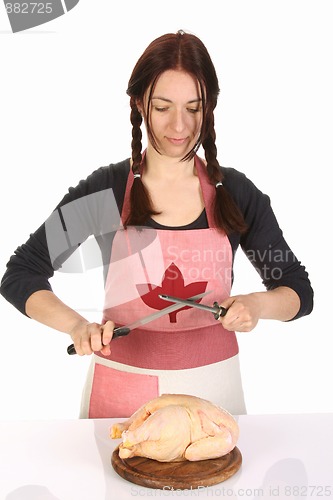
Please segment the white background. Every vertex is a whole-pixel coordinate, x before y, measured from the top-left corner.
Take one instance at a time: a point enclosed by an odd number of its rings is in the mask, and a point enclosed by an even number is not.
[[[333,378],[332,358],[331,235],[331,188],[329,176],[332,165],[333,110],[332,93],[333,84],[332,57],[333,38],[331,1],[281,0],[224,1],[170,0],[162,4],[151,0],[119,2],[81,0],[73,10],[52,22],[25,32],[12,34],[4,7],[0,6],[0,50],[1,56],[0,105],[1,223],[0,272],[2,276],[10,254],[44,221],[68,189],[99,166],[122,160],[130,154],[130,132],[128,99],[125,92],[132,67],[150,41],[160,35],[182,29],[193,32],[201,38],[211,54],[220,80],[221,94],[216,114],[217,141],[220,163],[242,171],[270,196],[272,205],[289,244],[308,270],[315,292],[315,308],[312,314],[295,322],[285,323],[263,320],[253,332],[238,334],[248,413],[332,412],[333,408],[331,382]],[[1,297],[1,341],[0,375],[1,419],[77,418],[82,388],[89,359],[66,355],[69,337],[25,318]],[[73,307],[99,309],[102,302],[102,279],[101,270],[83,275],[58,274],[52,281],[55,292]],[[263,289],[259,278],[239,250],[236,260],[234,293],[245,293]],[[86,316],[99,321],[100,313],[89,312]]]

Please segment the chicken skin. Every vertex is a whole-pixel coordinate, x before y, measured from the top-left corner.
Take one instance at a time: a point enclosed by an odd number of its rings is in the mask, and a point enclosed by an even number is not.
[[[111,438],[122,438],[122,442],[119,447],[119,458],[127,458],[138,456],[149,458],[163,462],[181,461],[185,460],[194,461],[217,458],[229,453],[235,446],[239,436],[239,427],[233,416],[225,410],[206,400],[191,395],[175,394],[164,394],[150,401],[137,410],[129,419],[124,422],[114,424],[111,428]]]

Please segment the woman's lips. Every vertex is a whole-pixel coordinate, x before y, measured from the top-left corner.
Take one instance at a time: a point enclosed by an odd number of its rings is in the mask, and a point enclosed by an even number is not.
[[[167,140],[171,143],[175,145],[183,145],[185,142],[186,144],[187,138],[173,138],[167,137]]]

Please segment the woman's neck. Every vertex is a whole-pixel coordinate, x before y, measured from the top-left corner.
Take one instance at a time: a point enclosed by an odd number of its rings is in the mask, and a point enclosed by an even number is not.
[[[152,148],[147,150],[145,158],[145,162],[144,177],[153,181],[161,180],[174,181],[179,181],[196,175],[194,158],[188,161],[184,161],[180,158],[175,158],[162,155],[158,153]]]

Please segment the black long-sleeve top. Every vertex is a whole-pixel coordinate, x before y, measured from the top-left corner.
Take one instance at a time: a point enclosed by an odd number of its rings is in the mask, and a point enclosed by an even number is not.
[[[80,245],[85,246],[86,268],[104,265],[104,273],[106,277],[114,233],[120,226],[120,217],[130,165],[129,158],[121,162],[97,169],[87,179],[80,181],[76,187],[70,189],[48,219],[31,235],[27,242],[18,247],[8,262],[6,271],[2,279],[0,293],[22,313],[26,315],[25,304],[30,295],[39,290],[52,290],[49,280],[56,270],[70,262],[71,270],[75,270],[76,261],[67,260]],[[240,246],[260,275],[263,283],[267,290],[283,286],[290,287],[299,295],[301,305],[295,319],[310,313],[313,307],[313,292],[306,269],[296,257],[286,242],[270,204],[269,197],[261,192],[245,175],[234,169],[222,167],[224,178],[223,183],[240,209],[248,226],[248,231],[243,235],[232,233],[229,238],[234,257],[237,249]],[[208,227],[205,210],[198,219],[188,226],[168,229],[196,229]],[[154,227],[164,229],[153,221],[147,223]],[[98,246],[89,244],[93,238]],[[96,251],[97,247],[100,251],[97,258]]]

